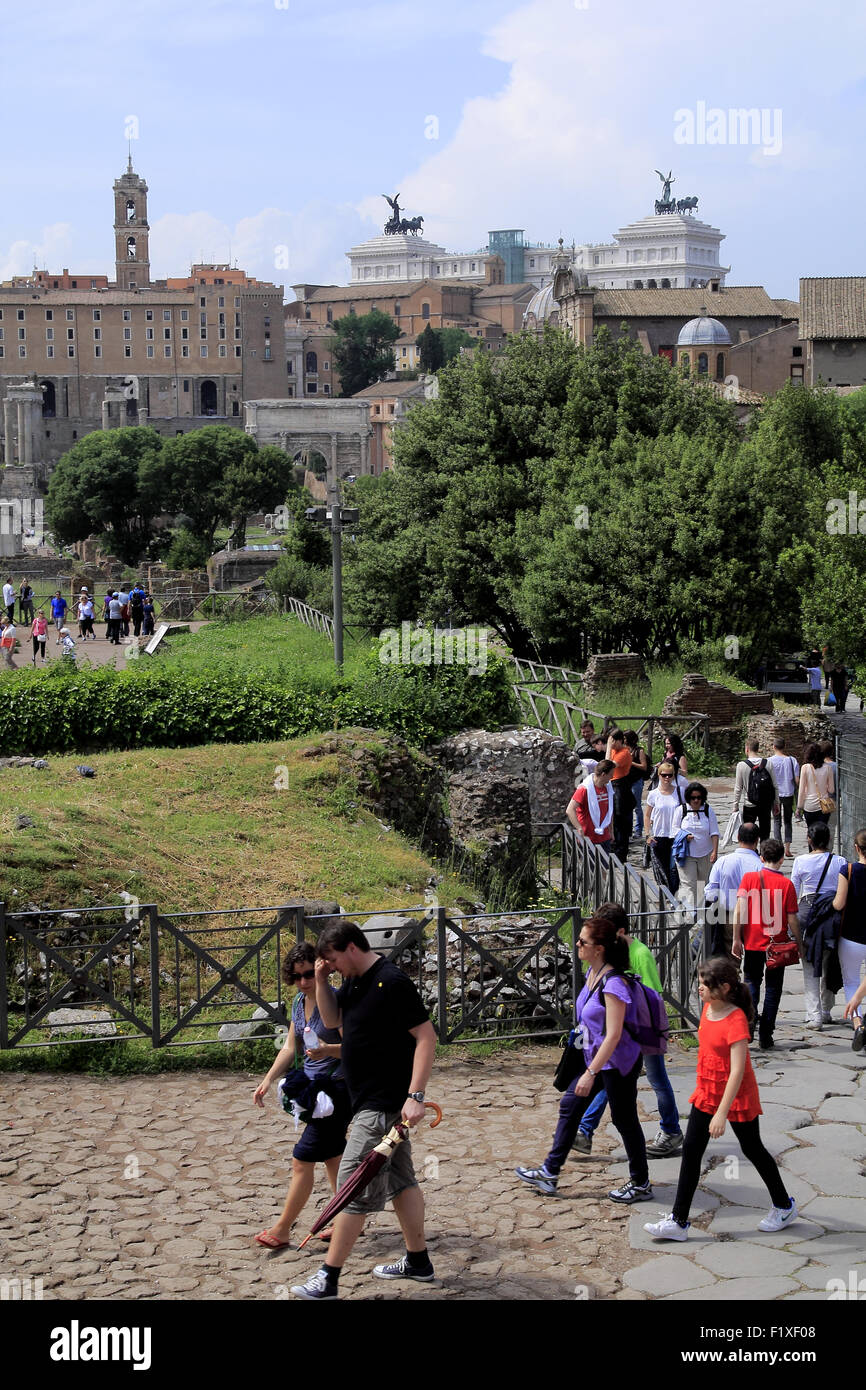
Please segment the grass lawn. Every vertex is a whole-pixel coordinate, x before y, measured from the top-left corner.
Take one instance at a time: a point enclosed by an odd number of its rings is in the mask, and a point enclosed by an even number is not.
[[[116,902],[122,889],[167,911],[275,905],[299,897],[334,899],[347,909],[420,905],[432,867],[428,859],[395,831],[386,831],[372,814],[358,806],[350,779],[333,752],[319,752],[328,734],[289,742],[108,753],[87,758],[97,776],[86,780],[75,772],[80,756],[50,756],[48,769],[0,769],[0,830],[4,844],[3,895],[8,911],[32,901],[43,907],[63,908]],[[439,884],[441,903],[475,893],[456,878]],[[33,828],[16,830],[19,814],[33,818]],[[287,782],[287,790],[275,790],[275,781]]]
[[[336,679],[332,645],[328,638],[305,626],[294,616],[283,615],[270,617],[255,617],[228,623],[209,624],[194,634],[179,634],[170,638],[165,649],[154,658],[162,665],[200,674],[215,669],[237,673],[248,671],[267,672],[295,684],[301,681],[319,687],[331,685]],[[346,634],[344,641],[344,673],[348,680],[359,674],[372,641],[359,641]]]

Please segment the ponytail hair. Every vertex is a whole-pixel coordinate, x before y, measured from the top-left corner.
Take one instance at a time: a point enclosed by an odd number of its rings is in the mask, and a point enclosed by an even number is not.
[[[582,930],[588,935],[594,944],[604,949],[604,963],[611,966],[614,972],[620,974],[625,973],[629,967],[629,947],[627,941],[618,934],[620,924],[600,915],[587,919],[583,924]]]
[[[740,979],[737,967],[726,957],[716,956],[702,962],[699,968],[699,977],[711,992],[716,993],[725,984],[731,985],[727,997],[728,1001],[743,1011],[749,1023],[754,1021],[754,1007],[751,993],[746,983]]]

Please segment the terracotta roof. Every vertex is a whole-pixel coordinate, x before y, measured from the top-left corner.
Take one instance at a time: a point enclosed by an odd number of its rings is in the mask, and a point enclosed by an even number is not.
[[[723,320],[734,317],[780,317],[780,309],[762,286],[740,286],[736,287],[724,287],[717,291],[704,288],[642,290],[636,289],[598,289],[594,294],[593,317],[663,317],[690,318],[699,315],[702,307],[710,314]]]
[[[830,277],[800,278],[801,311],[799,337],[805,339],[866,338],[866,277]]]
[[[423,383],[419,380],[409,380],[381,381],[373,384],[353,394],[352,399],[360,399],[372,397],[385,397],[415,394],[423,394]]]
[[[384,302],[405,297],[421,289],[428,288],[438,288],[459,289],[469,292],[479,293],[477,282],[435,277],[406,282],[378,282],[374,284],[366,284],[316,288],[307,295],[306,303],[335,302],[351,302],[363,300],[380,300]]]
[[[787,319],[799,320],[800,314],[800,307],[799,302],[784,298],[776,298],[774,301],[783,317]]]
[[[476,298],[494,298],[529,299],[537,292],[537,288],[534,284],[527,282],[488,285],[476,290]]]
[[[45,291],[16,289],[0,290],[0,295],[4,304],[14,303],[23,307],[44,305],[48,307],[79,304],[99,306],[114,305],[133,307],[138,304],[149,305],[167,303],[192,304],[196,292],[192,289],[170,289],[149,286],[138,291],[112,289],[96,290],[67,290],[61,289]]]

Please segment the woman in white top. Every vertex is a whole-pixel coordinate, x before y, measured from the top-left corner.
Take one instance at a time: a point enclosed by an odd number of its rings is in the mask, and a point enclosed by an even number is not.
[[[647,845],[654,849],[666,876],[670,879],[670,857],[672,844],[676,833],[673,828],[674,815],[683,805],[682,793],[676,784],[674,763],[664,762],[658,768],[659,786],[649,793],[644,813],[644,829]]]
[[[813,743],[804,748],[797,803],[798,811],[802,811],[809,829],[820,820],[827,824],[831,813],[835,808],[835,781],[831,767],[827,765],[818,744]]]
[[[682,830],[688,834],[689,858],[678,863],[681,879],[689,891],[690,900],[693,907],[703,901],[704,891],[711,867],[718,855],[719,829],[715,813],[707,803],[707,789],[701,784],[691,781],[685,791],[685,805],[675,812],[672,824],[675,837]]]
[[[831,841],[829,827],[820,820],[808,829],[808,852],[796,857],[792,866],[791,881],[798,898],[798,915],[802,926],[804,914],[820,886],[821,894],[836,893],[841,869],[847,869],[847,862],[843,857],[831,853],[829,848]],[[831,1010],[835,1001],[835,994],[827,988],[826,975],[828,959],[831,953],[828,949],[824,954],[821,973],[817,976],[807,960],[803,961],[806,1026],[819,1032],[824,1024],[832,1022]]]

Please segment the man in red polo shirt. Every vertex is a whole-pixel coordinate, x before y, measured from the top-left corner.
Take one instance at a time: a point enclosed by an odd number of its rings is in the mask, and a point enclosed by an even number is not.
[[[612,793],[607,789],[616,767],[612,761],[603,759],[597,763],[592,775],[578,786],[567,808],[566,815],[578,834],[609,849],[612,842],[611,824],[613,812]]]
[[[791,880],[780,871],[784,860],[784,847],[778,839],[766,839],[761,846],[762,870],[747,872],[741,880],[734,917],[732,952],[736,959],[743,958],[745,979],[751,993],[759,1028],[759,1042],[762,1050],[774,1047],[773,1033],[784,981],[785,967],[766,971],[763,1014],[758,1013],[761,984],[765,972],[767,948],[773,940],[780,943],[793,937],[802,948],[797,911],[797,897]]]

